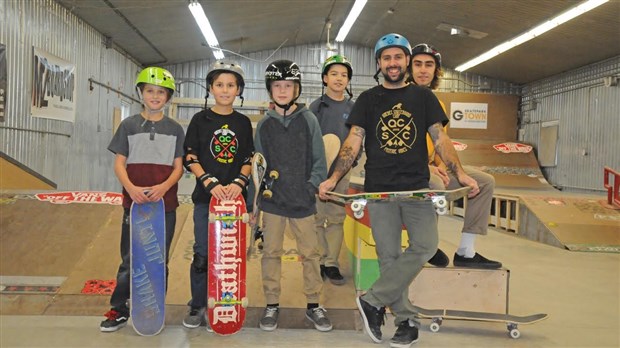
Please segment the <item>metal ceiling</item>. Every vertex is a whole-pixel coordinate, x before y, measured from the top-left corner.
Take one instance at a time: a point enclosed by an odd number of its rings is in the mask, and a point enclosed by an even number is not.
[[[412,44],[423,42],[433,44],[442,54],[445,67],[453,68],[581,2],[571,0],[369,0],[345,42],[372,47],[380,36],[392,32],[402,33]],[[211,50],[204,46],[204,40],[187,6],[188,0],[56,0],[110,39],[106,43],[125,51],[143,65],[175,63],[212,58]],[[303,44],[327,45],[327,23],[333,23],[329,39],[332,43],[354,0],[200,0],[223,49],[242,54]],[[620,55],[620,0],[613,0],[545,34],[469,70],[469,72],[520,84],[531,82],[608,58]],[[481,39],[452,34],[436,28],[448,24],[487,34]]]

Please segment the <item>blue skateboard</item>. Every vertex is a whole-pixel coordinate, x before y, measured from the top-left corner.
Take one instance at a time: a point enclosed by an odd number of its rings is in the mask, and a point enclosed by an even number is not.
[[[140,335],[149,336],[159,334],[164,327],[165,309],[166,266],[165,227],[165,214],[164,203],[161,199],[157,202],[141,204],[133,203],[130,210],[131,242],[131,274],[130,297],[131,301],[130,314],[135,331]]]

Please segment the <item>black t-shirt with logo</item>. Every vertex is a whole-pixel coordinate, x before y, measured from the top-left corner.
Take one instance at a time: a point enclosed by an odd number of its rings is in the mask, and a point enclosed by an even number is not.
[[[239,174],[244,161],[252,156],[254,149],[251,121],[248,117],[236,111],[228,115],[220,115],[208,108],[194,115],[187,129],[184,146],[185,150],[197,155],[201,165],[206,172],[214,176],[224,185],[231,183]],[[203,184],[197,181],[192,197],[193,203],[210,203],[210,197],[203,188]]]
[[[365,191],[371,192],[416,190],[428,187],[429,176],[426,137],[428,128],[435,123],[447,124],[448,120],[439,102],[430,89],[413,85],[409,85],[396,89],[387,89],[382,86],[377,86],[362,93],[356,101],[347,122],[350,126],[355,125],[365,129],[365,147],[367,158],[365,166]]]

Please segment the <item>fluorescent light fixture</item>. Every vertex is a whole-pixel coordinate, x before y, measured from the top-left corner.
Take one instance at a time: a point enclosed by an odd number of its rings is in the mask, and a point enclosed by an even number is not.
[[[484,62],[512,48],[530,40],[572,19],[597,7],[609,1],[610,0],[587,0],[576,6],[543,23],[524,33],[512,39],[497,46],[475,58],[455,68],[456,71],[461,72],[471,68]]]
[[[339,42],[343,42],[348,34],[351,28],[363,9],[367,2],[367,0],[356,0],[343,25],[340,29],[336,38],[335,37],[335,41]]]
[[[196,1],[191,1],[188,6],[195,20],[207,42],[207,43],[212,50],[215,58],[218,59],[222,59],[225,57],[223,51],[220,49],[218,41],[207,17],[201,5]]]

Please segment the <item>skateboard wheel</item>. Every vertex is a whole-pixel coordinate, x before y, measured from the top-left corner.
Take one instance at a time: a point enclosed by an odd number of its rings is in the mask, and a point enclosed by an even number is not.
[[[364,211],[362,210],[358,211],[354,211],[353,214],[356,219],[362,219],[364,215]]]
[[[242,222],[244,223],[248,223],[250,220],[249,214],[247,213],[243,213],[241,217]]]
[[[214,308],[215,306],[216,302],[214,298],[208,298],[208,308]]]
[[[211,223],[216,221],[217,216],[215,216],[217,215],[213,213],[209,213],[208,219]]]
[[[241,305],[243,308],[247,308],[247,307],[249,303],[249,302],[247,297],[243,297],[241,300]]]
[[[514,339],[518,339],[520,336],[520,331],[517,329],[513,329],[509,331],[509,333],[510,337]]]
[[[435,333],[439,331],[440,329],[440,324],[436,322],[432,322],[429,327],[430,331]]]
[[[273,194],[271,190],[266,189],[266,190],[263,191],[263,197],[269,199],[273,196]]]
[[[445,207],[441,207],[443,208],[436,208],[436,213],[439,215],[446,215],[448,213],[448,209]]]
[[[447,207],[447,200],[446,202],[445,198],[440,198],[436,200],[435,204],[437,208],[443,208]]]
[[[270,171],[269,176],[275,180],[277,180],[279,177],[279,172],[275,170],[271,170],[273,171]]]
[[[363,210],[364,206],[361,202],[354,202],[352,203],[351,204],[351,208],[354,212],[358,212],[362,210]]]

